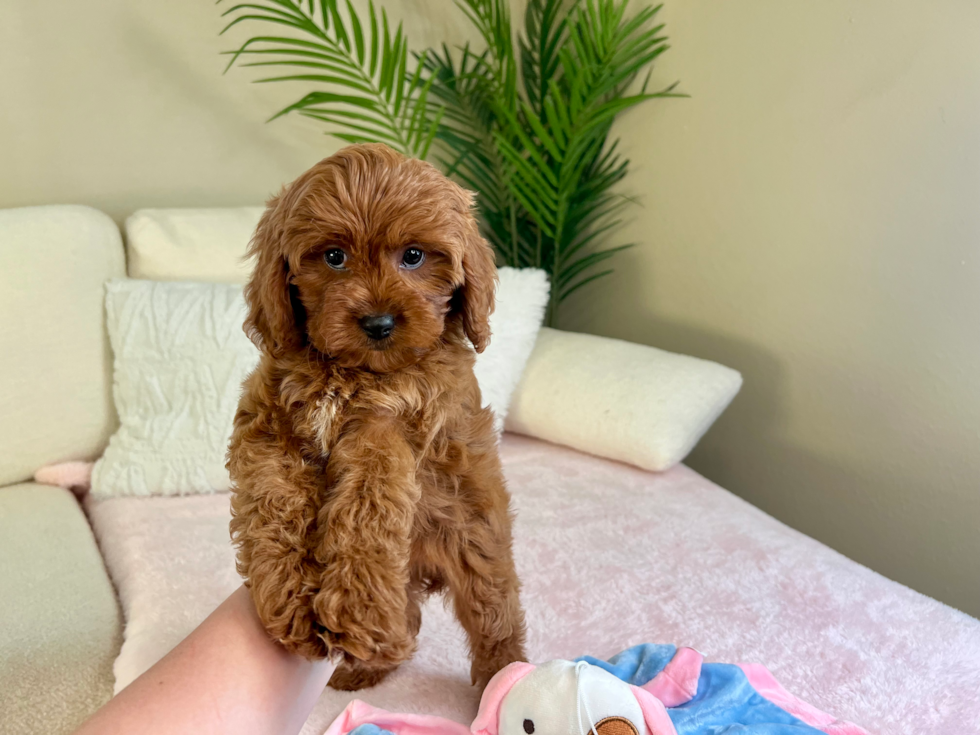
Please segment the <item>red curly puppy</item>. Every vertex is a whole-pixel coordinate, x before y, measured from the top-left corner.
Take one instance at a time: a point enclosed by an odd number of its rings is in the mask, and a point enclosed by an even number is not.
[[[288,649],[313,659],[341,652],[344,660],[329,683],[335,688],[354,689],[373,685],[414,653],[423,596],[446,588],[470,643],[473,683],[483,684],[504,665],[524,658],[524,620],[511,550],[511,520],[490,410],[484,408],[473,370],[474,354],[487,346],[496,279],[492,250],[480,236],[471,210],[472,196],[424,162],[406,158],[379,144],[347,147],[308,170],[268,204],[249,249],[258,262],[245,291],[249,311],[245,329],[262,350],[261,363],[245,382],[227,462],[233,482],[231,533],[238,550],[238,566],[268,633]]]

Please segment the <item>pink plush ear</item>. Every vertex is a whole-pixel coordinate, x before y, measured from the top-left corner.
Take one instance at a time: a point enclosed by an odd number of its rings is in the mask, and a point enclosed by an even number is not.
[[[631,690],[636,698],[643,714],[649,735],[677,735],[677,732],[662,702],[647,691],[638,687],[630,685]]]
[[[498,714],[504,698],[518,681],[536,668],[533,664],[522,662],[513,662],[496,673],[487,685],[483,693],[478,713],[470,728],[471,732],[475,735],[497,735],[498,729]]]

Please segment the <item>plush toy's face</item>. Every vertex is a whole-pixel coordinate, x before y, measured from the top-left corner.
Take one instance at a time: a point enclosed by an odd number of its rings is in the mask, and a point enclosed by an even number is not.
[[[499,715],[499,735],[587,735],[593,728],[598,735],[648,735],[642,709],[630,687],[624,682],[599,667],[557,660],[537,667],[517,682],[503,700]]]

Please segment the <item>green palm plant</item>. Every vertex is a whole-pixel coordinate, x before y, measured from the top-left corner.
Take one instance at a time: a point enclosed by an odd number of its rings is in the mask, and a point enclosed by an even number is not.
[[[455,0],[481,37],[483,49],[446,47],[411,55],[401,24],[392,32],[385,12],[369,1],[366,21],[347,0],[342,12],[338,0],[255,0],[228,8],[229,28],[246,21],[287,26],[290,35],[254,36],[230,53],[231,65],[284,67],[290,72],[257,81],[308,81],[323,86],[280,111],[274,117],[294,112],[328,123],[330,133],[348,142],[382,141],[409,155],[426,158],[430,153],[446,172],[477,192],[483,230],[505,265],[544,268],[553,280],[547,322],[555,324],[561,303],[582,287],[613,272],[606,261],[632,244],[609,244],[609,238],[621,223],[620,212],[631,200],[615,190],[630,168],[611,132],[617,115],[649,99],[678,96],[673,87],[648,92],[650,66],[668,48],[662,25],[654,22],[660,6],[627,13],[630,0],[528,0],[519,37],[515,40],[507,0]]]

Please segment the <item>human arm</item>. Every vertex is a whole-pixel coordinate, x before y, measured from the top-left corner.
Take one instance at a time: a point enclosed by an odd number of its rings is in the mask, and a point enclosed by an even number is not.
[[[255,735],[298,733],[333,672],[336,664],[326,659],[313,661],[288,652],[269,638],[245,588],[240,587],[182,642],[166,656],[122,691],[83,725],[76,735],[174,735],[192,732],[207,732],[216,735]]]

